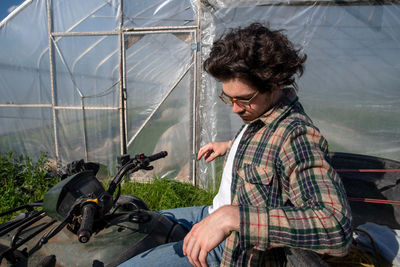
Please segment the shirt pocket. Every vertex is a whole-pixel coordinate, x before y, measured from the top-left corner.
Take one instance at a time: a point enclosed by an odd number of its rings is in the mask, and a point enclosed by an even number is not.
[[[271,193],[273,190],[274,172],[271,167],[267,166],[263,166],[248,164],[244,164],[237,172],[240,181],[238,189],[238,200],[239,204],[251,205],[256,206],[266,206],[270,201]]]

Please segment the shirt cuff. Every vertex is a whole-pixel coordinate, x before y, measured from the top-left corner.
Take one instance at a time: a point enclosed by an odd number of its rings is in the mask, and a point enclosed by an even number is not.
[[[268,249],[269,245],[268,231],[269,227],[269,218],[268,209],[264,207],[249,206],[245,206],[239,205],[240,219],[240,230],[239,235],[240,247],[245,250],[253,248],[264,251]]]

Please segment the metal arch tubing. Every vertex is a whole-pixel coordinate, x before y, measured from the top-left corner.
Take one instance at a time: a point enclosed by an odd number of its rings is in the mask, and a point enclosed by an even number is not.
[[[127,70],[127,73],[129,73],[134,70],[135,67],[145,61],[146,61],[147,57],[148,58],[154,54],[161,50],[161,48],[157,48],[159,49],[153,51],[153,53],[149,53],[141,60],[135,63],[133,66],[128,69],[130,70]]]
[[[193,118],[192,131],[192,155],[196,155],[196,154],[200,147],[200,112],[199,106],[200,102],[200,91],[201,63],[201,36],[200,29],[201,7],[201,0],[197,0],[197,27],[195,33],[195,42],[199,45],[198,50],[196,50],[194,58],[195,62],[195,69],[193,103],[193,113],[191,117]],[[192,180],[193,185],[197,187],[199,183],[197,179],[198,163],[195,156],[192,159],[192,176],[193,182]]]
[[[76,64],[86,55],[91,51],[99,44],[109,36],[103,36],[97,40],[89,47],[78,56],[73,62],[71,67],[72,71],[75,69]]]
[[[173,20],[169,18],[173,17],[176,16],[176,15],[189,9],[191,9],[191,6],[190,5],[181,10],[179,10],[173,14],[172,14],[169,16],[161,20],[164,21],[169,21]],[[186,23],[188,23],[193,20],[186,20]],[[180,21],[179,19],[178,21]]]
[[[160,107],[165,101],[171,93],[176,87],[183,78],[192,67],[194,65],[193,61],[178,79],[175,83],[167,93],[158,104],[152,112],[142,124],[138,130],[135,134],[129,141],[127,146],[129,147],[146,125],[147,123],[153,116]]]
[[[120,154],[127,154],[127,131],[126,127],[127,123],[126,116],[127,118],[126,104],[127,106],[126,86],[125,65],[125,50],[123,28],[124,19],[123,12],[123,0],[118,0],[118,4],[119,12],[118,11],[119,33],[118,37],[119,39],[119,73],[120,81],[119,85],[120,93],[119,97],[120,97],[119,109],[120,121]]]
[[[159,3],[155,3],[157,4],[154,4],[145,9],[142,10],[138,13],[134,15],[132,16],[134,17],[129,17],[123,16],[123,14],[121,11],[122,15],[122,19],[124,18],[129,21],[133,24],[136,24],[133,21],[133,19],[137,17],[139,15],[143,13],[157,5]],[[123,23],[120,24],[123,25]],[[122,8],[121,9],[122,11]]]
[[[124,31],[127,34],[137,34],[156,33],[185,33],[193,31],[196,31],[197,27],[198,26],[154,26],[152,27],[147,27],[129,28],[125,28]]]
[[[45,107],[52,107],[52,105],[50,104],[0,104],[0,107],[23,107],[28,108]]]
[[[109,107],[97,106],[89,106],[84,108],[86,109],[84,110],[119,110],[119,107],[107,106]],[[82,107],[80,106],[56,106],[55,109],[58,110],[82,110]]]
[[[27,0],[25,1],[24,1],[16,8],[10,13],[9,13],[7,17],[0,21],[0,29],[5,25],[6,25],[9,20],[21,11],[27,6],[32,3],[33,0]]]
[[[139,77],[145,71],[150,67],[152,66],[152,62],[148,62],[146,59],[150,57],[163,49],[163,47],[161,47],[153,51],[153,53],[149,53],[148,55],[138,62],[133,66],[130,69],[130,71],[133,71],[135,67],[139,64],[143,62],[145,62],[148,64],[145,64],[143,68],[137,73],[136,74],[135,78]]]
[[[113,68],[111,72],[112,74],[112,76],[114,72],[118,70],[119,70],[120,65],[119,64],[117,65]],[[135,54],[137,53],[135,53],[131,54],[133,55],[128,56],[129,59],[131,57]],[[126,61],[127,57],[126,59],[126,54],[124,57],[124,61]],[[119,48],[118,51],[120,50]],[[142,49],[138,50],[139,51]],[[125,52],[125,49],[124,50]]]
[[[120,33],[117,31],[97,31],[93,32],[54,32],[53,31],[52,36],[57,37],[63,37],[80,36],[96,36],[113,35],[117,35]],[[55,41],[57,42],[62,38],[59,38]]]
[[[255,7],[258,6],[300,6],[321,5],[325,5],[344,6],[349,5],[347,6],[354,5],[380,5],[393,4],[397,4],[400,2],[397,0],[382,0],[378,1],[372,0],[290,0],[286,1],[280,0],[265,0],[251,5]],[[219,8],[218,3],[217,6],[211,4],[206,1],[209,4],[214,8]],[[234,6],[236,8],[242,6],[239,4]],[[245,0],[240,2],[245,3]]]
[[[56,98],[55,93],[56,81],[54,76],[55,74],[55,66],[53,61],[55,59],[53,51],[53,42],[51,34],[53,30],[53,26],[52,5],[51,7],[52,0],[46,0],[46,10],[48,26],[48,43],[49,47],[48,48],[49,54],[50,82],[52,111],[53,123],[54,136],[55,148],[55,153],[57,165],[59,164],[59,150],[57,125],[56,114],[55,105],[56,107]],[[40,61],[37,62],[40,64]]]
[[[98,69],[104,64],[113,56],[120,50],[118,49],[116,49],[110,53],[105,57],[104,58],[104,59],[100,61],[96,67],[95,72],[96,73],[97,73]]]
[[[143,46],[136,50],[127,57],[125,58],[126,60],[131,58],[141,51],[142,50],[146,48],[148,48],[146,47],[150,44],[147,44]]]

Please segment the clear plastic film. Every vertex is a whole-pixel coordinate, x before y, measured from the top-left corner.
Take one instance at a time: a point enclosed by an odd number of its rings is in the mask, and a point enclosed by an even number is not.
[[[242,123],[217,97],[222,86],[202,70],[201,63],[207,56],[214,40],[230,28],[247,25],[256,21],[268,23],[272,29],[284,29],[289,38],[308,56],[304,75],[298,79],[300,100],[308,113],[330,144],[330,150],[371,155],[400,160],[400,74],[400,4],[395,1],[309,1],[139,0],[132,1],[122,0],[27,0],[0,24],[0,152],[14,151],[36,158],[44,151],[62,165],[81,158],[109,166],[111,172],[115,171],[116,157],[125,151],[133,155],[140,153],[151,154],[165,149],[170,156],[155,163],[155,171],[142,176],[146,180],[154,175],[195,183],[202,188],[216,188],[221,174],[223,158],[207,165],[203,160],[196,162],[194,158],[198,148],[211,141],[232,140]]]
[[[154,164],[157,170],[146,177],[156,175],[171,178],[180,177],[182,181],[192,182],[191,176],[193,147],[192,120],[194,101],[195,74],[196,30],[198,9],[193,0],[149,0],[136,1],[114,0],[28,0],[0,23],[0,91],[2,95],[0,102],[0,152],[12,151],[37,158],[45,151],[51,159],[57,159],[60,167],[79,158],[107,165],[111,173],[115,172],[117,156],[123,153],[139,154],[144,152],[148,155],[167,149],[171,156]]]

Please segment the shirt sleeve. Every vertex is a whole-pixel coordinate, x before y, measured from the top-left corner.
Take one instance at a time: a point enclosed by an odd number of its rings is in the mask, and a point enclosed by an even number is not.
[[[258,250],[265,250],[275,247],[291,247],[312,250],[318,253],[338,256],[342,256],[346,254],[351,241],[352,234],[351,223],[351,214],[345,191],[339,177],[326,160],[325,155],[327,144],[325,140],[315,128],[305,125],[297,125],[291,132],[288,138],[284,140],[282,148],[279,153],[278,166],[278,171],[281,181],[281,190],[283,206],[273,208],[269,205],[239,205],[241,221],[239,236],[240,246],[244,249],[254,248]]]

